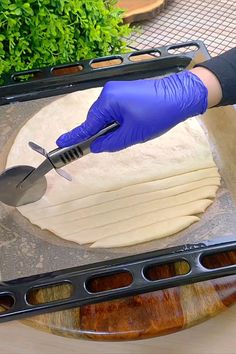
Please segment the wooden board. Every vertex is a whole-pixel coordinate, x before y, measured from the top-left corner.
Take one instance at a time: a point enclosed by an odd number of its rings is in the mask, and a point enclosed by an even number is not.
[[[24,323],[39,329],[63,336],[77,338],[99,340],[128,340],[141,339],[173,333],[197,324],[223,311],[236,302],[236,276],[228,277],[165,290],[103,303],[85,306],[78,308],[49,314],[41,315],[25,320]],[[67,294],[68,290],[65,286],[55,290],[49,289],[46,291],[39,290],[35,292],[30,302],[41,303],[58,299],[58,294]],[[227,264],[236,264],[236,251],[230,252],[226,255],[212,257],[208,262],[208,266],[213,267],[217,267]],[[183,270],[181,264],[174,266],[165,266],[161,271],[158,267],[158,274],[151,274],[155,277],[176,275]],[[112,285],[110,281],[99,280],[93,287],[98,291],[102,288],[110,288]],[[116,277],[114,281],[117,285],[124,282],[124,278]]]
[[[236,306],[232,306],[230,310],[223,313],[215,318],[181,332],[170,335],[142,341],[118,342],[98,342],[83,340],[69,339],[48,334],[36,330],[14,321],[0,325],[0,333],[1,353],[6,354],[63,354],[67,353],[72,354],[120,354],[124,353],[133,354],[211,354],[231,354],[235,353],[236,343]]]
[[[146,20],[150,19],[154,17],[165,7],[166,7],[168,0],[119,0],[117,4],[120,8],[125,10],[124,17],[124,23],[128,23]]]

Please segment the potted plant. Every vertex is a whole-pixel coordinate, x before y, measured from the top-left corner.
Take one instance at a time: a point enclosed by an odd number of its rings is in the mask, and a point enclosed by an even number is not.
[[[3,77],[17,71],[31,69],[75,62],[79,60],[124,52],[126,47],[126,44],[123,38],[129,35],[131,31],[128,25],[124,25],[122,19],[122,10],[116,7],[116,1],[111,0],[6,0],[0,0],[0,79],[3,84]]]

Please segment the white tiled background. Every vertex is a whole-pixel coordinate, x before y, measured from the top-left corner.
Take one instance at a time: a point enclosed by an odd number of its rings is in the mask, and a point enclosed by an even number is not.
[[[215,56],[227,50],[236,46],[236,0],[169,0],[166,8],[159,13],[153,20],[145,21],[139,24],[141,27],[141,33],[132,35],[132,45],[139,49],[162,46],[163,45],[179,43],[191,40],[202,40],[207,47],[211,55]]]

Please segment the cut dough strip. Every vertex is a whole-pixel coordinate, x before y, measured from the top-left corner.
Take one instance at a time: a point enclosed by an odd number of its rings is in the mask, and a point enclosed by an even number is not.
[[[199,220],[199,218],[195,216],[184,216],[180,217],[169,220],[157,223],[135,230],[131,231],[127,234],[123,234],[115,235],[110,237],[102,238],[94,243],[89,247],[96,248],[104,248],[119,247],[130,246],[154,240],[160,238],[169,236],[174,234],[186,228],[195,222]]]
[[[78,230],[77,232],[64,237],[68,240],[75,241],[81,244],[91,243],[103,238],[123,233],[127,233],[128,234],[131,230],[144,227],[148,225],[153,224],[157,222],[161,222],[165,220],[176,218],[182,216],[189,216],[201,213],[205,211],[212,203],[212,200],[204,199],[177,206],[169,208],[163,209],[157,212],[153,212],[139,216],[134,217],[127,220],[123,220],[119,222],[115,223],[111,223],[101,227],[95,228],[89,228],[83,231]]]
[[[53,225],[50,219],[49,219],[42,220],[42,224],[39,222],[36,223],[41,227],[49,229],[55,233],[60,232],[61,235],[65,236],[71,234],[75,230],[81,230],[90,227],[94,228],[100,226],[107,224],[109,221],[114,223],[123,220],[128,219],[135,216],[141,215],[173,206],[184,204],[197,200],[205,199],[210,198],[214,198],[216,194],[218,187],[216,186],[207,186],[188,192],[183,193],[176,196],[166,198],[143,203],[140,198],[140,204],[135,206],[131,208],[130,207],[103,213],[102,207],[99,214],[88,217],[88,210],[79,210],[76,216],[76,220],[72,221],[68,221],[69,215],[65,215],[58,222]]]
[[[84,205],[83,201],[79,200],[77,201],[77,205],[74,205],[74,211],[68,211],[63,208],[61,212],[54,209],[54,213],[53,216],[51,215],[52,209],[50,209],[49,213],[44,211],[41,215],[41,218],[45,220],[50,218],[50,224],[57,223],[60,215],[65,215],[67,222],[72,221],[76,219],[80,211],[84,211],[87,216],[100,214],[102,209],[102,213],[109,212],[115,210],[134,206],[138,204],[152,201],[165,198],[187,192],[206,186],[220,186],[220,178],[214,177],[216,178],[209,178],[174,187],[168,189],[158,190],[150,192],[135,195],[117,199],[110,201],[91,206],[86,208]],[[36,218],[32,215],[33,222],[41,220]],[[103,200],[103,198],[100,199]]]
[[[59,204],[55,204],[53,200],[43,198],[34,204],[30,204],[19,207],[20,212],[26,216],[29,212],[33,214],[35,220],[45,214],[45,205],[47,208],[47,216],[58,215],[65,212],[65,208],[67,213],[75,210],[78,206],[83,208],[102,203],[115,200],[134,195],[137,195],[150,192],[154,192],[158,190],[168,189],[175,187],[202,180],[208,180],[211,178],[220,178],[218,171],[216,167],[212,167],[171,177],[133,185],[113,191],[99,193],[83,198],[78,198],[76,188],[74,193],[75,193],[73,200],[63,199],[62,197],[63,202]],[[214,185],[214,183],[206,183],[210,185]]]

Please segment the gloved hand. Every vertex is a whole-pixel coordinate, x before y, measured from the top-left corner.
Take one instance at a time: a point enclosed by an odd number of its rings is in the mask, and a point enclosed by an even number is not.
[[[59,137],[56,144],[60,147],[69,146],[80,142],[90,137],[112,122],[116,121],[121,125],[117,130],[95,140],[91,146],[91,151],[95,153],[104,152],[112,152],[117,151],[138,143],[141,143],[159,136],[189,117],[204,113],[207,108],[207,104],[208,92],[202,81],[189,70],[160,79],[154,80],[118,81],[108,82],[104,87],[99,97],[91,107],[88,113],[87,120],[78,127]]]

